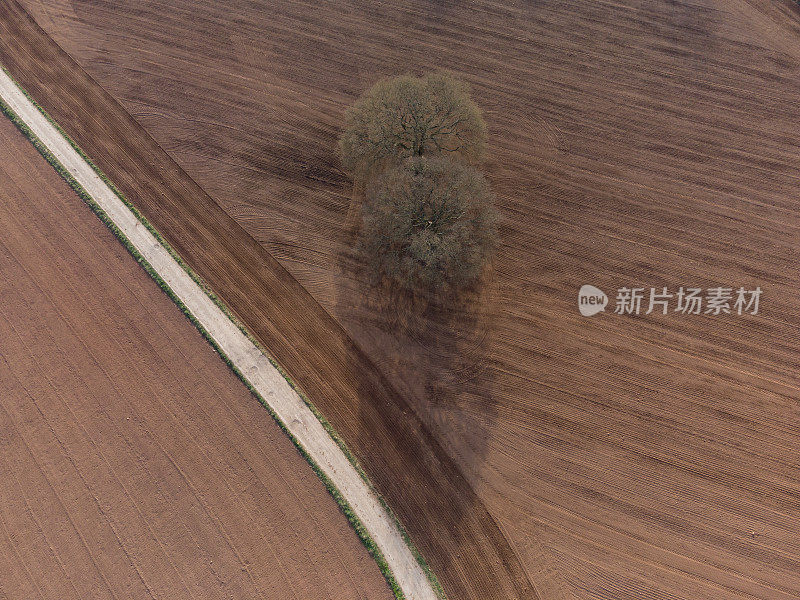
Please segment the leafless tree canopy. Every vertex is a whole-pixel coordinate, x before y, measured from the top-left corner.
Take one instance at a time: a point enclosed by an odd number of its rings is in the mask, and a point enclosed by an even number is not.
[[[440,72],[417,77],[407,75],[379,81],[348,111],[339,149],[343,166],[358,181],[365,183],[367,191],[362,207],[362,234],[361,245],[376,281],[388,282],[393,288],[413,293],[424,292],[445,297],[477,280],[497,243],[496,214],[487,180],[473,167],[482,160],[485,150],[486,127],[478,108],[470,98],[467,85],[451,74]]]
[[[408,157],[440,153],[457,155],[460,161],[474,165],[482,159],[485,148],[486,128],[479,109],[470,98],[467,84],[447,72],[427,74],[420,78],[407,75],[380,81],[363,96],[347,113],[345,131],[340,141],[340,155],[344,168],[355,176],[363,176],[377,164],[398,162]]]
[[[443,155],[430,157],[415,156],[390,169],[374,180],[368,189],[363,211],[364,223],[362,244],[377,279],[387,279],[401,288],[411,291],[451,292],[475,281],[495,247],[497,238],[496,217],[488,184],[485,178],[473,167],[456,162]]]

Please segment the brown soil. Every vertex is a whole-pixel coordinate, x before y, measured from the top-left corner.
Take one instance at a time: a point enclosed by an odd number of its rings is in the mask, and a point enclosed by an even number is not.
[[[0,1],[0,60],[89,153],[135,205],[143,211],[188,263],[206,279],[295,379],[342,434],[455,597],[533,597],[534,593],[518,560],[497,525],[457,467],[402,397],[391,387],[381,371],[293,277],[209,197],[116,102],[70,60],[26,15],[15,1]]]
[[[176,307],[20,133],[4,116],[0,121],[0,427],[0,597],[5,599],[202,598],[388,599],[393,596],[376,565],[325,488],[282,431]]]
[[[30,30],[0,35],[0,58],[100,161],[224,296],[341,430],[435,566],[453,598],[511,598],[511,583],[524,596],[526,574],[545,598],[796,598],[800,593],[800,474],[794,465],[800,442],[797,372],[800,362],[797,279],[800,220],[796,203],[800,157],[800,23],[793,3],[744,1],[435,3],[287,2],[231,8],[211,2],[139,3],[127,10],[112,2],[24,2],[60,45],[137,120],[118,119],[116,145],[104,144],[92,106],[119,111]],[[350,249],[350,186],[332,155],[344,108],[377,77],[443,66],[465,74],[490,126],[490,160],[486,167],[503,215],[503,246],[482,290],[459,308],[397,318],[392,304],[366,288],[357,257]],[[760,316],[578,316],[576,290],[586,282],[612,293],[621,286],[761,286],[765,293]],[[149,141],[139,125],[336,319],[336,325],[307,301],[264,253],[218,213],[167,158],[151,150],[164,173],[136,158]],[[258,282],[277,276],[295,300],[286,308]],[[235,233],[228,253],[198,240],[226,228]],[[480,538],[485,504],[511,545],[490,524],[491,547]],[[392,468],[414,466],[407,481],[395,486]],[[462,472],[479,497],[461,502]],[[290,342],[271,329],[270,322],[300,333]],[[85,94],[62,106],[57,98],[82,87]],[[437,459],[421,460],[420,444]],[[415,435],[417,415],[427,429]]]

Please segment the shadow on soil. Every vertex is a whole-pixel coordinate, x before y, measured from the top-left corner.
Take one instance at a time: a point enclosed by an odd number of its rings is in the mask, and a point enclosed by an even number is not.
[[[497,415],[493,370],[490,366],[490,351],[492,343],[492,298],[496,290],[493,270],[489,269],[480,283],[456,299],[438,301],[409,295],[386,286],[371,283],[365,257],[358,248],[360,217],[360,204],[357,191],[347,215],[346,239],[339,257],[335,310],[336,318],[375,363],[458,467],[472,489],[479,480],[487,448],[487,431],[491,431]],[[451,531],[458,531],[459,524],[473,521],[475,515],[464,514],[472,505],[452,506],[448,519]],[[437,564],[439,575],[450,565]]]

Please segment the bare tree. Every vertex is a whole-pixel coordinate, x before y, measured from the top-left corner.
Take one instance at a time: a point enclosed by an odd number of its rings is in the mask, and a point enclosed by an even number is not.
[[[355,177],[365,177],[372,170],[378,170],[412,156],[425,156],[436,153],[455,155],[464,163],[475,164],[481,160],[485,149],[486,127],[478,107],[470,98],[467,84],[449,73],[437,72],[419,78],[407,75],[379,81],[347,112],[345,132],[340,140],[340,155],[344,168]]]
[[[368,189],[363,210],[363,232],[362,245],[377,280],[386,280],[408,291],[426,291],[447,294],[476,281],[497,243],[496,213],[492,205],[492,196],[486,179],[472,167],[456,162],[445,156],[413,156],[376,178]]]

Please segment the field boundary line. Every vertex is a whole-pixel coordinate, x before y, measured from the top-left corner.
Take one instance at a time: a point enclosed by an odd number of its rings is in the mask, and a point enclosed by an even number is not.
[[[11,76],[6,69],[0,66],[0,111],[7,116],[110,230],[207,340],[228,366],[267,410],[322,481],[379,567],[396,598],[408,600],[444,599],[445,595],[438,581],[398,520],[336,431],[225,305],[58,125]]]

